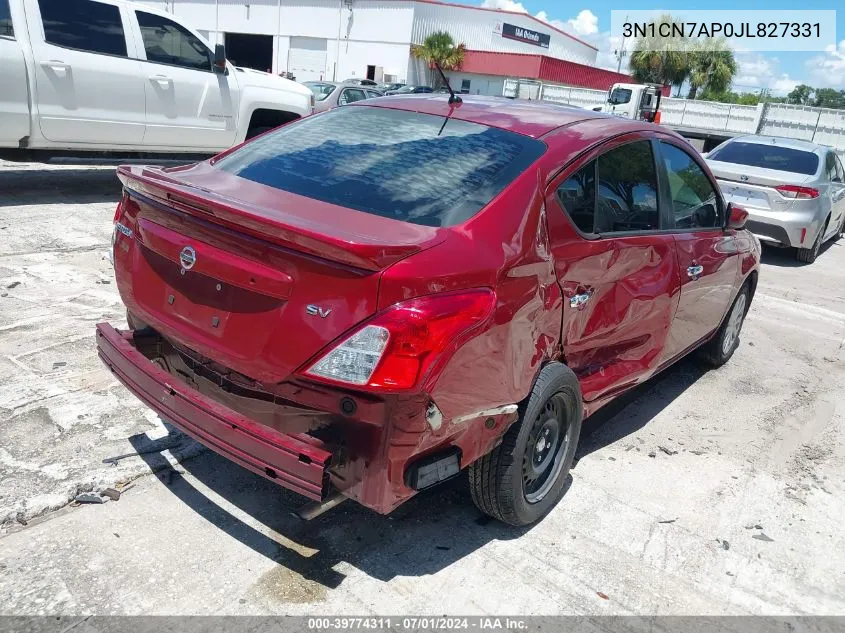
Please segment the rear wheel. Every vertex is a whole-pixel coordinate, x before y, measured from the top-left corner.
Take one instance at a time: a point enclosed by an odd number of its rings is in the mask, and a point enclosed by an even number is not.
[[[706,360],[715,367],[723,366],[731,357],[739,345],[740,332],[749,306],[749,291],[746,284],[740,291],[723,323],[714,338],[703,347],[701,351]]]
[[[568,367],[559,363],[552,363],[543,368],[527,401],[520,406],[520,418],[506,433],[501,444],[490,453],[469,466],[469,475],[471,494],[475,505],[485,513],[508,524],[521,526],[533,523],[545,515],[561,498],[579,439],[583,412],[580,388],[576,377]]]
[[[811,248],[807,249],[801,248],[797,248],[797,257],[798,261],[806,263],[813,263],[818,256],[822,244],[823,236],[827,229],[828,219],[820,230]]]

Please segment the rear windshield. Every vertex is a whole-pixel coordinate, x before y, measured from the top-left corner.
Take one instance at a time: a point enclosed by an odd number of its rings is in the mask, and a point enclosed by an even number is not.
[[[384,108],[351,106],[304,119],[263,136],[216,162],[215,166],[229,173],[285,191],[364,212],[426,226],[450,226],[461,223],[474,215],[544,152],[546,146],[540,141],[508,131],[444,117]]]
[[[323,101],[334,91],[335,87],[333,84],[306,82],[304,85],[311,89],[317,101]]]
[[[815,174],[819,164],[819,159],[816,154],[806,151],[769,144],[757,143],[737,142],[727,142],[708,155],[708,159],[724,162],[752,166],[807,175]]]

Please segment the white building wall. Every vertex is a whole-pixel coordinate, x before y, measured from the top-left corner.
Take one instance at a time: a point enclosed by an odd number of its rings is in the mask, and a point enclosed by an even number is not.
[[[443,29],[471,49],[507,52],[541,54],[591,65],[595,63],[597,51],[526,16],[477,9],[470,7],[403,0],[353,0],[349,6],[342,0],[142,0],[145,4],[172,12],[194,29],[208,34],[209,44],[223,43],[223,32],[274,35],[274,73],[287,71],[291,36],[326,39],[326,60],[323,78],[341,80],[353,77],[366,77],[367,65],[381,66],[384,73],[409,83],[430,84],[433,79],[426,68],[410,57],[410,43],[421,43],[429,33]],[[505,22],[550,35],[549,49],[501,37],[501,28]]]
[[[525,15],[498,12],[463,6],[419,2],[415,4],[412,43],[422,43],[427,35],[437,31],[447,31],[457,43],[464,43],[468,49],[501,52],[540,54],[588,65],[596,65],[597,51],[588,45],[561,33]],[[550,35],[549,48],[505,38],[501,35],[503,22]]]

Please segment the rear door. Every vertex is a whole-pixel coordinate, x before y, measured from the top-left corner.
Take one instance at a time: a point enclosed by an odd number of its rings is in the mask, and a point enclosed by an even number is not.
[[[0,122],[0,144],[5,145],[16,144],[23,138],[29,135],[30,116],[27,83],[27,74],[22,42],[17,42],[8,0],[0,0],[0,87],[0,111],[2,115]],[[25,24],[22,14],[14,20],[21,25]]]
[[[841,161],[838,156],[835,156],[836,166],[836,177],[832,184],[832,196],[834,208],[834,213],[838,213],[840,217],[838,226],[841,232],[845,227],[845,172]]]
[[[830,199],[830,220],[828,226],[826,237],[830,237],[837,233],[842,225],[843,215],[845,215],[845,187],[841,172],[842,168],[838,158],[833,151],[828,151],[825,161],[826,168],[825,173],[826,186],[827,194]]]
[[[140,145],[143,136],[145,121],[144,89],[138,60],[132,58],[135,42],[127,40],[126,15],[118,5],[106,1],[92,0],[28,0],[28,25],[35,66],[35,100],[41,132],[50,141],[106,144],[111,145]]]
[[[664,198],[670,208],[669,214],[677,247],[681,284],[680,299],[664,353],[664,360],[669,361],[688,350],[718,327],[727,311],[735,291],[739,270],[739,258],[734,231],[723,230],[725,209],[716,183],[711,180],[689,147],[682,146],[680,141],[666,139],[657,143],[661,163],[665,167]]]
[[[136,35],[141,53],[146,109],[146,129],[143,141],[145,146],[176,147],[194,150],[218,150],[230,147],[236,139],[236,117],[238,98],[237,82],[230,72],[225,74],[213,72],[213,55],[209,47],[195,34],[182,25],[164,16],[136,9],[133,13],[137,20]]]
[[[622,390],[648,378],[659,366],[678,300],[679,275],[673,235],[661,232],[664,219],[660,217],[658,175],[653,145],[647,136],[639,133],[620,137],[585,155],[552,182],[546,196],[550,240],[557,275],[564,297],[562,339],[566,361],[579,377],[585,400],[590,401]]]

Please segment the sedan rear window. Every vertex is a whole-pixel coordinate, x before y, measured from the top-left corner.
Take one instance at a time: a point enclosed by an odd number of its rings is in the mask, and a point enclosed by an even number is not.
[[[718,161],[789,172],[807,175],[815,174],[819,164],[819,159],[817,155],[811,152],[771,144],[757,143],[750,143],[738,141],[726,143],[708,155],[708,159]]]
[[[354,106],[341,108],[294,123],[259,138],[216,162],[215,166],[231,174],[295,194],[381,216],[427,226],[453,226],[472,217],[545,151],[545,144],[529,137],[496,128],[439,116],[376,107]]]

